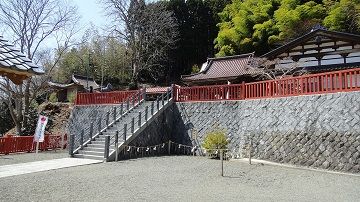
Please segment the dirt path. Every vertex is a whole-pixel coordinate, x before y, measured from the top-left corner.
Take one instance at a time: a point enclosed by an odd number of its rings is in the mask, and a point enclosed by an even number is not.
[[[1,179],[0,188],[1,192],[0,201],[358,201],[360,197],[360,177],[318,172],[314,171],[293,169],[267,165],[249,165],[243,162],[231,161],[225,163],[225,177],[219,177],[220,162],[200,157],[174,156],[170,157],[156,157],[90,165],[16,176]]]
[[[48,151],[44,152],[40,151],[39,152],[38,154],[32,153],[17,153],[6,155],[0,155],[0,166],[14,164],[31,162],[36,161],[49,160],[69,157],[67,150],[57,150],[56,152],[54,151]]]

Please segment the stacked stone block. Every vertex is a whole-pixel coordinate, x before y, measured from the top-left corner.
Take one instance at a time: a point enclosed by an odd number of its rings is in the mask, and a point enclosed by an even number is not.
[[[113,108],[116,107],[117,114],[119,114],[121,105],[91,105],[87,106],[75,106],[73,110],[69,119],[68,125],[67,127],[68,135],[75,135],[75,143],[74,145],[76,149],[79,145],[81,132],[84,130],[84,141],[88,140],[90,129],[90,123],[93,122],[94,124],[93,128],[94,132],[98,132],[98,121],[101,120],[101,127],[104,128],[106,124],[106,115],[109,110],[110,114],[110,121],[113,120]]]
[[[207,133],[217,128],[225,129],[230,143],[229,147],[234,158],[248,157],[248,144],[251,137],[253,144],[253,154],[255,158],[263,159],[283,163],[287,163],[336,170],[355,172],[360,172],[360,92],[339,93],[305,96],[239,101],[176,103],[178,114],[174,129],[178,136],[185,136],[196,138],[201,145]],[[193,125],[193,129],[186,128],[185,130],[177,129],[179,121]],[[194,130],[197,135],[194,137]]]

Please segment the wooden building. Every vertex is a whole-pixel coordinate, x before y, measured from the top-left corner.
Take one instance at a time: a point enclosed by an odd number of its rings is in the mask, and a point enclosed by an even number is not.
[[[188,75],[183,75],[182,79],[186,84],[191,85],[210,85],[221,84],[240,83],[243,81],[247,82],[254,81],[254,75],[257,75],[261,70],[256,69],[249,66],[250,61],[252,60],[254,55],[253,53],[246,54],[233,56],[214,58],[209,58],[206,64],[199,73]]]
[[[276,60],[275,67],[276,68],[296,67],[299,69],[303,69],[309,73],[324,72],[352,68],[360,66],[360,36],[348,33],[330,31],[318,26],[317,28],[302,36],[280,47],[265,54],[260,57],[269,60]]]
[[[64,83],[48,82],[48,85],[56,92],[57,98],[59,102],[64,102],[69,101],[70,96],[74,96],[79,92],[87,92],[96,91],[100,90],[100,87],[93,78],[77,75],[72,75],[71,80],[70,78],[68,82]]]
[[[22,82],[26,79],[34,75],[39,75],[44,74],[44,70],[42,68],[35,64],[28,58],[0,35],[0,76],[4,76],[10,79],[13,83],[18,85],[23,83]]]
[[[265,80],[270,78],[263,77],[264,73],[273,72],[274,78],[278,78],[277,75],[282,74],[281,78],[302,74],[307,74],[332,71],[360,67],[360,36],[348,33],[329,31],[322,27],[317,26],[308,33],[290,42],[259,57],[254,57],[254,53],[241,55],[217,58],[209,58],[206,67],[196,74],[182,76],[182,81],[188,85],[208,85],[234,83],[249,82],[261,79]]]

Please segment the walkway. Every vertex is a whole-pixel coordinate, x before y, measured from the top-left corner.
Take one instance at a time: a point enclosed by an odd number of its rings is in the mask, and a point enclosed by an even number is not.
[[[100,163],[104,162],[103,161],[97,160],[83,159],[73,158],[60,158],[62,159],[57,159],[41,161],[37,161],[33,162],[16,164],[1,166],[0,167],[0,178],[25,174],[52,170],[58,169],[78,166],[85,165]]]
[[[224,177],[220,177],[220,161],[203,157],[181,156],[164,156],[160,157],[141,158],[129,160],[96,164],[49,171],[45,173],[35,173],[5,178],[0,178],[0,201],[68,202],[127,201],[212,201],[236,201],[274,201],[278,202],[301,201],[327,202],[332,201],[359,201],[360,195],[359,189],[360,185],[360,177],[319,172],[268,165],[254,164],[250,166],[247,162],[233,161],[224,161]]]

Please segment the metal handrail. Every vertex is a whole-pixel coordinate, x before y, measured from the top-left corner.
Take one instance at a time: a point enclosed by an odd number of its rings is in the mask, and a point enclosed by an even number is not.
[[[151,112],[146,115],[148,115],[146,120],[145,115],[145,113],[141,113],[141,121],[144,117],[144,120],[138,128],[132,132],[130,130],[131,134],[129,138],[128,136],[126,139],[130,138],[130,137],[143,127],[147,122],[151,120],[152,117],[154,116],[164,107],[173,99],[173,88],[171,88],[171,90],[158,96],[156,103],[162,102],[161,105],[160,104],[158,109],[157,106],[153,105],[151,105],[155,107],[153,108],[154,110],[152,115]],[[121,144],[117,143],[118,145],[118,146],[109,156],[118,150],[126,140]],[[122,131],[121,135],[122,134],[124,133],[123,128],[122,127],[119,131],[118,129],[119,135],[121,130]],[[109,146],[116,145],[116,142],[112,142]],[[136,122],[134,122],[134,128],[137,122],[138,124],[139,119],[138,118]],[[114,134],[110,139],[114,138],[115,136]],[[142,110],[144,111],[147,109],[145,108]],[[159,98],[160,97],[163,99],[159,100]],[[128,123],[123,123],[129,125]],[[132,121],[131,119],[130,124]],[[129,130],[129,129],[130,128],[126,129]],[[164,99],[167,98],[166,100]]]
[[[72,153],[76,153],[88,144],[94,139],[98,137],[101,134],[106,131],[106,129],[110,127],[135,108],[145,101],[144,91],[145,93],[147,89],[143,89],[139,91],[139,93],[132,96],[132,100],[135,100],[135,96],[140,97],[142,98],[137,102],[133,102],[133,103],[132,107],[125,111],[115,120],[110,123],[103,128],[90,138],[86,140],[88,141],[83,142],[83,144],[78,146]],[[126,110],[129,105],[129,99],[127,99],[127,103]],[[78,142],[81,138],[81,137],[77,139]]]

